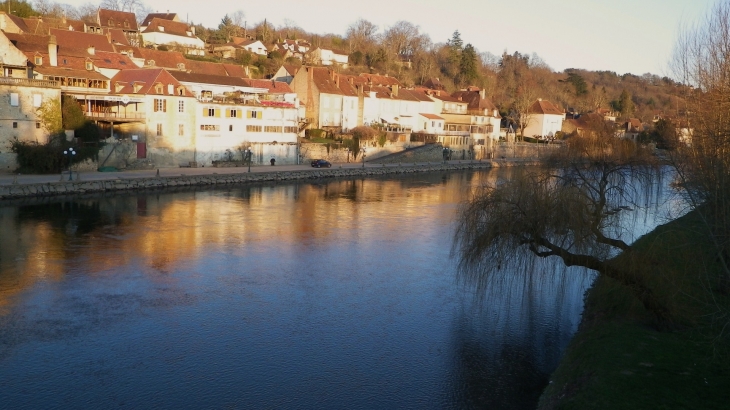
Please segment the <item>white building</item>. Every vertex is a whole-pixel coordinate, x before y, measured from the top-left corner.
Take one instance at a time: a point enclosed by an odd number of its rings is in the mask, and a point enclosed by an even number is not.
[[[332,49],[317,48],[310,52],[310,57],[313,63],[316,64],[326,66],[339,65],[344,68],[348,68],[349,56],[346,52],[340,50]]]
[[[527,124],[524,129],[523,136],[536,138],[545,137],[553,137],[558,132],[562,130],[562,125],[565,118],[565,113],[547,100],[539,99],[527,110]]]
[[[198,55],[205,55],[205,45],[203,41],[195,36],[195,28],[185,23],[171,20],[166,20],[159,18],[153,18],[145,29],[140,33],[144,47],[150,45],[156,47],[164,45],[176,51],[180,51],[185,54]]]

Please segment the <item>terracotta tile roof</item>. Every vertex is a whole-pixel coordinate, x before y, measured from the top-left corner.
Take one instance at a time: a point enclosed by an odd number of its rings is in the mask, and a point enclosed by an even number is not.
[[[145,66],[163,67],[173,69],[180,69],[179,63],[183,65],[184,69],[188,69],[187,64],[189,60],[186,59],[182,53],[171,51],[164,51],[142,48],[129,49],[133,52],[134,57],[143,58],[145,61]]]
[[[146,17],[141,26],[144,27],[148,26],[151,22],[155,18],[163,20],[174,21],[178,18],[176,13],[151,13],[146,16]]]
[[[130,31],[138,31],[138,27],[135,14],[130,12],[119,11],[115,10],[99,9],[98,14],[99,24],[103,27],[119,28]]]
[[[402,84],[394,77],[383,75],[363,73],[359,76],[364,78],[367,82],[371,82],[375,85],[386,86],[398,85],[398,86],[402,87]]]
[[[243,78],[248,78],[248,76],[244,67],[240,65],[223,63],[223,66],[229,76]]]
[[[208,84],[225,85],[247,87],[251,87],[248,81],[242,78],[223,75],[216,75],[204,74],[190,73],[182,71],[170,71],[169,74],[173,76],[177,80],[183,82],[190,82]]]
[[[57,44],[62,48],[68,48],[80,50],[85,50],[91,46],[95,47],[95,51],[101,51],[114,52],[116,51],[105,35],[80,32],[55,29],[50,29],[50,34],[55,35],[57,40]]]
[[[468,103],[467,110],[473,110],[482,112],[485,110],[489,111],[490,116],[494,110],[497,110],[497,107],[493,104],[491,100],[487,98],[481,98],[481,94],[478,88],[476,90],[468,91],[459,91],[452,93],[452,97],[461,98],[461,100]]]
[[[428,119],[435,120],[444,120],[444,118],[434,114],[424,113],[420,113],[418,114]]]
[[[133,94],[164,95],[170,95],[168,92],[168,85],[172,85],[177,92],[178,87],[183,86],[168,72],[162,68],[157,68],[153,69],[139,69],[125,70],[121,71],[111,79],[111,94]],[[183,92],[184,96],[191,97],[192,93],[187,88],[183,87]],[[141,87],[136,93],[133,89],[135,84],[141,85]],[[155,86],[162,83],[162,91],[158,92]],[[122,88],[118,91],[115,89],[117,84],[122,85]]]
[[[312,70],[313,82],[318,89],[322,93],[334,94],[348,96],[357,96],[357,91],[355,87],[347,81],[346,76],[342,76],[339,81],[339,85],[338,87],[337,75],[333,76],[329,69],[325,67],[307,67],[307,70]]]
[[[528,109],[528,113],[535,114],[560,115],[564,115],[564,112],[556,107],[555,105],[550,102],[546,100],[539,99]]]
[[[150,23],[142,33],[164,32],[164,33],[177,36],[189,38],[195,38],[189,25],[183,22],[179,22],[157,18],[153,18]]]
[[[86,24],[84,21],[80,20],[66,19],[66,23],[68,27],[73,29],[73,31],[81,31],[83,32],[85,30]]]
[[[185,63],[185,70],[189,71],[193,73],[214,75],[218,75],[227,76],[228,74],[223,64],[203,61],[191,60],[186,59]]]
[[[291,93],[293,92],[289,86],[289,85],[284,82],[280,82],[271,80],[255,79],[248,79],[244,81],[249,83],[251,87],[260,88],[264,88],[268,89],[270,93]]]
[[[115,69],[123,70],[126,69],[134,69],[138,68],[128,56],[119,53],[101,52],[96,52],[95,56],[91,57],[94,65],[100,68]]]
[[[298,71],[301,67],[302,66],[297,66],[289,64],[283,64],[284,69],[291,75],[294,76]]]
[[[123,30],[119,29],[104,29],[105,34],[108,34],[110,38],[112,43],[125,46],[130,46],[128,39]]]
[[[446,102],[465,103],[465,102],[456,97],[454,97],[444,94],[435,94],[433,97]]]
[[[40,35],[23,34],[9,33],[4,32],[4,34],[16,48],[23,52],[48,52],[48,46],[49,36],[45,35],[44,36]]]

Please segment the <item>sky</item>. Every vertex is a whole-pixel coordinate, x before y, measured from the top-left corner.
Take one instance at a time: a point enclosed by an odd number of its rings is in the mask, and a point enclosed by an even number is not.
[[[176,12],[181,18],[215,28],[225,14],[243,10],[249,25],[266,19],[277,27],[289,20],[310,33],[331,33],[344,35],[348,26],[360,18],[369,20],[383,30],[400,20],[410,21],[428,35],[434,43],[447,41],[458,28],[465,44],[470,43],[481,52],[487,51],[498,56],[504,52],[537,53],[553,70],[561,71],[567,68],[614,71],[618,73],[672,75],[666,67],[680,26],[696,22],[705,15],[716,0],[390,0],[367,0],[360,2],[337,0],[277,0],[271,2],[236,0],[145,0],[146,5],[159,12]],[[66,0],[76,6],[90,0]]]

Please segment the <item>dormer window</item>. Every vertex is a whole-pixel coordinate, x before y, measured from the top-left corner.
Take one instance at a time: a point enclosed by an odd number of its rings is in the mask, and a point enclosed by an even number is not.
[[[129,26],[129,24],[126,20],[124,23],[124,27],[128,28]]]
[[[108,26],[113,26],[113,21],[114,20],[110,19],[108,21]]]
[[[134,92],[137,93],[141,90],[142,86],[143,85],[139,83],[135,83],[133,86]]]
[[[177,68],[180,70],[185,70],[185,64],[183,63],[177,63]]]
[[[86,70],[93,70],[93,63],[90,61],[86,61],[85,64]]]
[[[182,96],[184,96],[184,87],[180,86],[178,87],[177,88],[177,95]]]
[[[115,83],[115,92],[118,93],[124,88],[124,85],[121,83]]]
[[[161,32],[164,32],[165,30],[163,26],[158,26],[158,30]]]
[[[36,56],[34,59],[34,63],[37,65],[42,65],[42,57],[40,56]]]
[[[155,60],[147,60],[147,65],[150,66],[155,66]]]
[[[157,84],[155,87],[155,92],[158,94],[162,94],[163,92],[163,88],[162,84]]]
[[[188,31],[186,31],[187,36],[192,36],[192,32]]]

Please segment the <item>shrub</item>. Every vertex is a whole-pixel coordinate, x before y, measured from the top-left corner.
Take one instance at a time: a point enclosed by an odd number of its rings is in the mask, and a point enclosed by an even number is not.
[[[367,126],[359,126],[352,129],[352,133],[353,137],[362,140],[371,140],[378,136],[379,136],[379,131],[371,127]]]
[[[39,173],[43,174],[56,173],[60,172],[69,165],[69,157],[62,152],[72,147],[77,154],[70,159],[72,164],[81,162],[87,159],[97,159],[98,152],[98,148],[94,147],[80,147],[74,146],[66,141],[64,134],[51,136],[48,143],[40,144],[34,141],[22,141],[15,139],[11,141],[11,151],[17,155],[16,160],[19,166],[16,172],[27,173]]]

